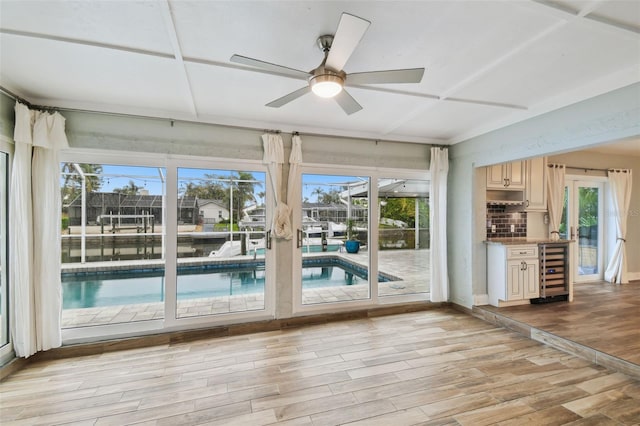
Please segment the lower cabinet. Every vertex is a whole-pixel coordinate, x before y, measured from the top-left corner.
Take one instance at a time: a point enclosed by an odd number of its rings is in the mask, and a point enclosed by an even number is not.
[[[518,300],[535,298],[539,296],[538,260],[511,260],[507,261],[507,268],[508,272],[507,279],[507,300]]]
[[[495,306],[503,306],[529,303],[529,299],[539,297],[539,273],[538,246],[533,244],[529,245],[515,245],[487,244],[487,278],[489,302]]]

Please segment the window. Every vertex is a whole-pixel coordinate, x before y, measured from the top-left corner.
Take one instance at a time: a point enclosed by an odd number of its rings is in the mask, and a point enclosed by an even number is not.
[[[62,218],[62,252],[63,328],[101,325],[140,321],[163,318],[164,313],[164,212],[165,172],[164,168],[105,164],[75,163],[67,162],[61,164]]]
[[[8,262],[8,237],[7,233],[8,211],[9,166],[9,155],[5,152],[0,152],[0,347],[6,347],[10,340],[9,333],[8,272],[7,264]]]

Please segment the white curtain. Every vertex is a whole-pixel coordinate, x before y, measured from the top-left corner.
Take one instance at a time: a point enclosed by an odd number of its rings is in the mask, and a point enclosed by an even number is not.
[[[441,302],[448,301],[449,295],[449,286],[447,262],[447,179],[449,166],[448,161],[448,150],[444,148],[435,148],[431,149],[430,173],[431,177],[431,185],[429,201],[430,217],[430,252],[431,268],[430,301],[435,302]]]
[[[632,170],[610,170],[608,173],[608,179],[611,189],[611,196],[614,210],[613,210],[616,227],[616,243],[614,251],[605,272],[605,280],[614,283],[628,283],[627,268],[626,242],[627,219],[629,211],[632,188]]]
[[[287,205],[291,208],[294,197],[300,194],[301,188],[301,181],[298,177],[299,169],[302,162],[302,141],[299,135],[294,134],[292,138],[292,147],[289,162],[289,168],[287,192]],[[292,224],[292,218],[290,218],[291,222]],[[290,237],[286,239],[292,238]]]
[[[38,111],[31,111],[24,105],[16,103],[14,136],[15,146],[10,187],[9,214],[10,220],[9,232],[10,246],[10,285],[13,310],[11,324],[14,349],[18,356],[27,357],[39,351],[61,346],[61,318],[62,300],[60,276],[60,179],[58,150],[68,147],[65,131],[65,119],[58,113],[51,114]]]
[[[547,171],[547,181],[548,197],[547,202],[548,206],[550,223],[549,227],[551,240],[558,240],[560,237],[559,230],[562,217],[562,213],[564,205],[565,185],[565,174],[566,170],[565,165],[555,164],[550,164]]]
[[[276,205],[275,212],[266,218],[266,223],[271,224],[271,230],[277,238],[292,239],[292,230],[290,218],[290,208],[278,197],[281,191],[282,173],[282,168],[284,160],[284,150],[282,137],[278,134],[273,134],[269,133],[262,136],[264,150],[263,163],[267,165],[268,173],[274,193],[274,198]]]

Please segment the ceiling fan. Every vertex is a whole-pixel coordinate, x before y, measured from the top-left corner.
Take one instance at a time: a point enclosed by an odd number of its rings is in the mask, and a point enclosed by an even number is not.
[[[308,85],[286,95],[265,105],[278,108],[306,94],[311,91],[318,96],[326,98],[334,98],[346,114],[350,115],[363,108],[343,87],[351,85],[400,83],[420,83],[424,73],[424,68],[402,69],[365,72],[347,74],[343,68],[370,25],[369,21],[346,13],[342,13],[335,35],[322,35],[317,40],[318,45],[324,53],[324,59],[318,67],[308,72],[287,67],[239,55],[233,55],[230,60],[236,63],[246,65],[308,81]]]

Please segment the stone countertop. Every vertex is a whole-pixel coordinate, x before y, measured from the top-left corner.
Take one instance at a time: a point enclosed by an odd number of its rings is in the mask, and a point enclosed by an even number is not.
[[[571,243],[575,241],[571,240],[553,240],[546,238],[539,238],[517,237],[513,237],[509,238],[496,238],[483,241],[487,244],[508,245],[535,244],[560,243]]]

